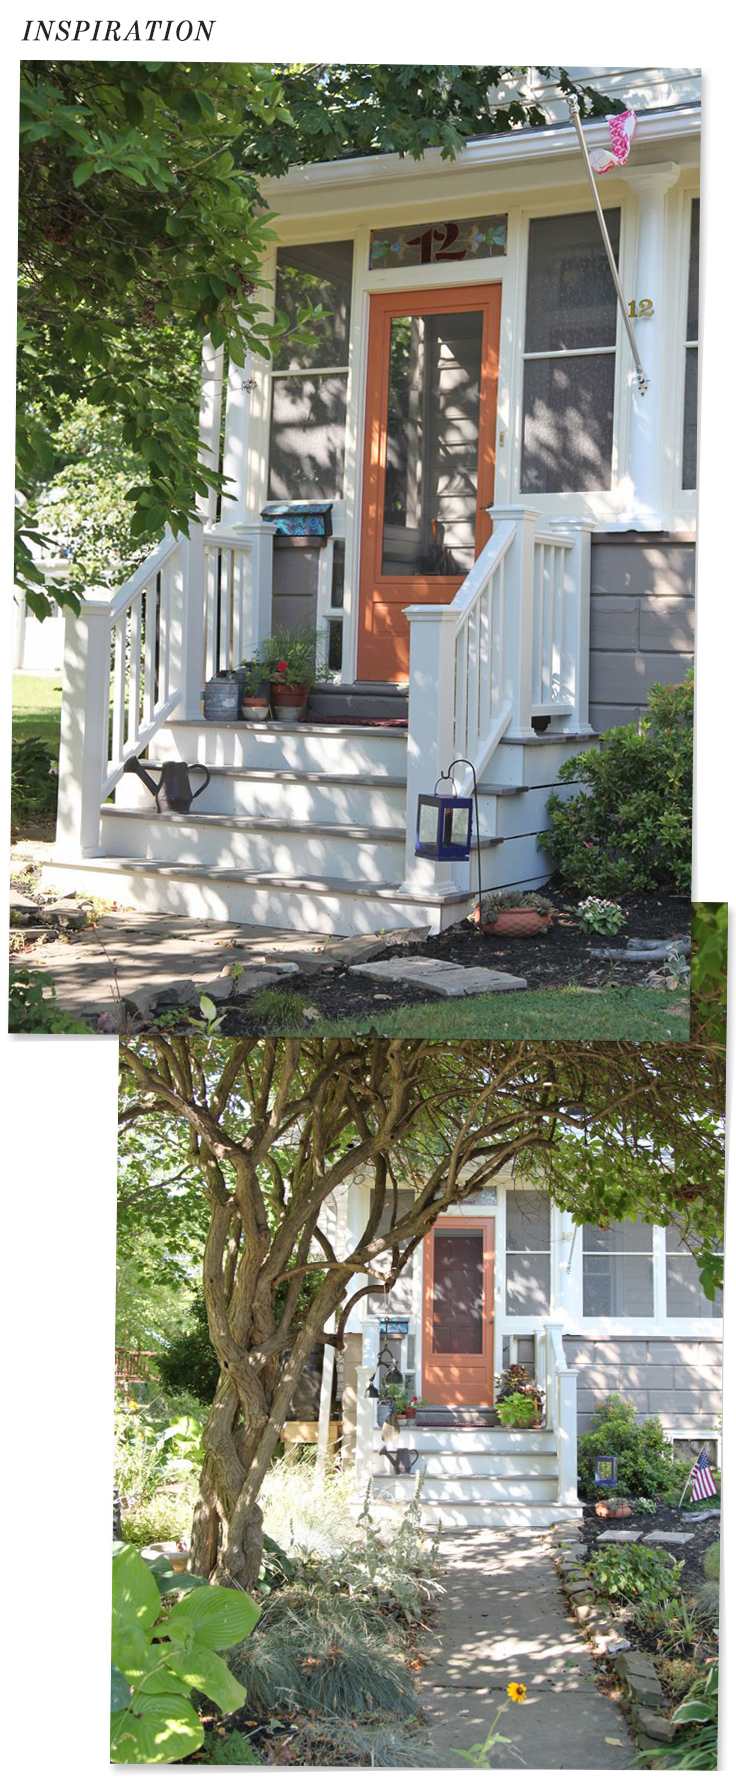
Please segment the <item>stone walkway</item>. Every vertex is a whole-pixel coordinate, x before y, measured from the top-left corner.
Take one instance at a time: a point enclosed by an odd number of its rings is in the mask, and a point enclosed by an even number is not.
[[[497,1728],[519,1749],[517,1756],[507,1744],[493,1746],[492,1768],[615,1769],[638,1767],[638,1754],[617,1701],[601,1691],[593,1657],[565,1606],[545,1532],[483,1530],[455,1534],[440,1543],[443,1594],[435,1617],[430,1659],[420,1675],[421,1699],[430,1720],[429,1738],[437,1759],[427,1766],[470,1767],[456,1752],[484,1740],[501,1705],[506,1707]],[[506,1690],[510,1681],[522,1682],[528,1696],[521,1706],[508,1701]]]

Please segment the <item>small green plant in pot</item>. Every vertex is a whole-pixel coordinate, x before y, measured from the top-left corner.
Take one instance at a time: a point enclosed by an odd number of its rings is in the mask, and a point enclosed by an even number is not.
[[[268,666],[261,662],[257,654],[248,661],[244,662],[242,668],[245,673],[241,706],[243,717],[247,719],[260,720],[268,718],[270,710],[270,678]]]
[[[309,692],[316,682],[331,680],[332,674],[320,655],[321,637],[316,631],[291,632],[281,629],[263,644],[262,651],[262,663],[270,678],[272,706],[277,719],[292,720],[302,718]]]
[[[497,1407],[498,1419],[504,1427],[528,1429],[540,1424],[540,1412],[531,1398],[522,1391],[515,1391],[504,1399]]]
[[[475,915],[484,934],[518,937],[528,937],[547,931],[552,922],[554,908],[548,897],[532,892],[507,891],[485,893]]]

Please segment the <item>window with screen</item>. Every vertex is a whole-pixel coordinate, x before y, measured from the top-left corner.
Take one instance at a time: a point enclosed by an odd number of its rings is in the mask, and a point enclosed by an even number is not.
[[[509,1316],[535,1316],[548,1314],[550,1306],[551,1280],[551,1236],[550,1201],[547,1196],[528,1190],[508,1192],[506,1202],[506,1311]]]
[[[693,1236],[687,1244],[676,1226],[670,1225],[666,1231],[666,1308],[668,1316],[695,1318],[722,1316],[723,1310],[722,1292],[718,1292],[713,1302],[707,1298],[700,1282],[700,1269],[692,1251],[697,1244]]]
[[[695,490],[697,481],[697,416],[699,309],[699,199],[694,199],[691,211],[685,353],[685,385],[682,452],[682,485],[684,489]]]
[[[278,249],[275,300],[276,316],[288,326],[275,352],[272,376],[269,493],[270,500],[339,500],[343,492],[353,246],[349,241]],[[299,314],[307,304],[322,306],[322,314],[309,323],[310,341],[298,342],[292,338]]]
[[[525,336],[521,490],[525,493],[560,493],[610,489],[612,478],[613,426],[617,316],[617,298],[597,218],[595,212],[533,219],[530,224]],[[605,214],[609,237],[618,263],[621,212],[608,210]]]
[[[643,1222],[626,1220],[603,1228],[590,1224],[583,1225],[583,1313],[585,1317],[618,1316],[652,1317],[654,1312],[653,1263],[653,1226]]]

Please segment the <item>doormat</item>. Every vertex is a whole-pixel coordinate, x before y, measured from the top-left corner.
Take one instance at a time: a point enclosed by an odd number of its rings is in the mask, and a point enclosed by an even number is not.
[[[418,1409],[415,1419],[416,1426],[429,1427],[494,1427],[499,1425],[497,1413],[492,1409],[450,1408]]]

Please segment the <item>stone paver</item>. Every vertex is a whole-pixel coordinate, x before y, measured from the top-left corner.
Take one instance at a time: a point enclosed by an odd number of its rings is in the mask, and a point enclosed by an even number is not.
[[[526,990],[527,982],[519,977],[483,967],[468,967],[436,958],[412,956],[350,966],[349,972],[389,982],[409,982],[448,997],[460,997],[474,994]]]
[[[683,1545],[690,1542],[694,1535],[690,1533],[656,1531],[647,1534],[646,1543],[650,1544]]]
[[[634,1766],[637,1753],[618,1702],[601,1693],[589,1649],[567,1610],[544,1533],[491,1530],[463,1532],[441,1541],[443,1595],[435,1621],[432,1654],[419,1678],[421,1699],[430,1721],[429,1733],[437,1766],[464,1768],[471,1766],[454,1752],[483,1741],[501,1705],[507,1707],[497,1728],[517,1746],[518,1755],[505,1745],[493,1746],[492,1768],[607,1769]],[[507,1701],[508,1682],[520,1681],[528,1691],[522,1706]]]
[[[642,1531],[629,1529],[618,1530],[614,1529],[597,1535],[596,1544],[621,1543],[638,1543],[642,1537]]]

